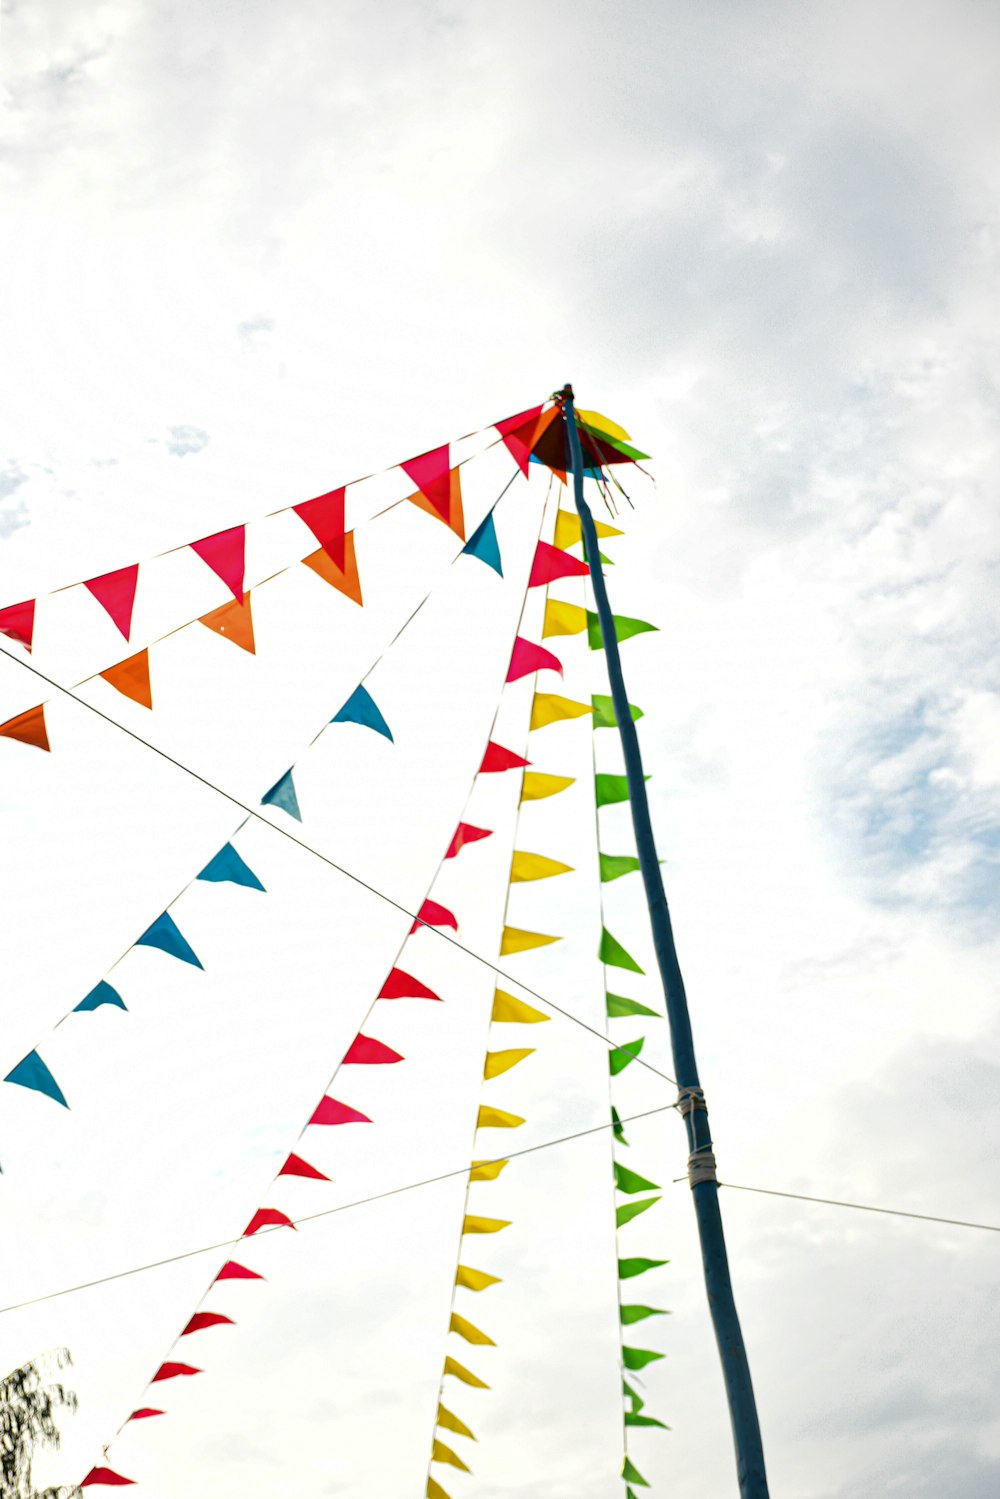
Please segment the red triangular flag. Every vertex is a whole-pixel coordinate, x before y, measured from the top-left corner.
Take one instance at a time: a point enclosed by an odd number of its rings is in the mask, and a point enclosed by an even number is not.
[[[402,469],[413,481],[442,519],[448,521],[451,504],[451,490],[449,448],[447,444],[401,464]]]
[[[191,548],[203,559],[231,591],[237,601],[242,601],[244,590],[245,542],[245,526],[241,525],[213,535],[191,544]]]
[[[262,1208],[257,1210],[253,1216],[242,1237],[252,1236],[262,1228],[268,1226],[288,1226],[295,1230],[295,1225],[289,1217],[279,1210],[271,1208]]]
[[[280,1176],[294,1176],[323,1181],[330,1181],[330,1178],[310,1165],[300,1157],[292,1153],[288,1157],[278,1174]]]
[[[164,1411],[154,1408],[147,1408],[143,1407],[133,1411],[127,1419],[132,1420],[148,1418],[163,1415]]]
[[[0,633],[26,646],[30,653],[32,647],[35,601],[32,599],[0,610]]]
[[[195,1375],[203,1371],[187,1364],[173,1361],[169,1361],[162,1364],[152,1378],[151,1383],[159,1382],[178,1377]]]
[[[543,541],[539,541],[534,558],[528,586],[532,587],[541,586],[568,577],[588,576],[589,572],[588,564],[572,556],[564,550]]]
[[[233,1261],[228,1261],[224,1265],[215,1279],[219,1281],[234,1279],[265,1279],[263,1276]]]
[[[489,741],[479,773],[495,773],[505,771],[509,769],[529,766],[531,762],[525,758],[518,755],[493,741]]]
[[[230,600],[202,617],[199,622],[223,636],[251,654],[255,654],[255,642],[251,603],[251,594],[247,591],[240,600]]]
[[[412,928],[411,933],[416,931],[420,925],[437,926],[447,926],[458,932],[458,923],[453,913],[438,903],[428,899],[424,901]]]
[[[133,608],[137,584],[139,565],[133,564],[86,581],[85,585],[107,612],[126,640],[129,640]]]
[[[185,1336],[212,1326],[224,1324],[235,1325],[232,1319],[224,1315],[211,1312],[197,1312],[191,1318],[183,1330],[180,1336]]]
[[[310,529],[325,551],[341,571],[345,570],[345,486],[291,507]]]
[[[331,1097],[324,1095],[309,1122],[310,1125],[337,1125],[355,1122],[372,1122],[369,1117]]]
[[[44,705],[38,705],[0,725],[0,736],[11,738],[46,751],[50,750],[44,715]]]
[[[529,471],[530,443],[543,409],[542,405],[494,424],[505,444],[526,477]]]
[[[432,503],[422,491],[408,497],[409,501],[435,518],[441,519],[465,542],[465,528],[461,484],[461,472],[459,466],[450,470],[449,479],[449,493],[448,504],[443,514],[436,504]]]
[[[515,640],[506,682],[512,683],[529,674],[546,669],[556,670],[561,676],[563,670],[561,662],[552,652],[519,636]]]
[[[410,997],[439,1001],[441,997],[432,991],[418,980],[399,968],[393,967],[377,997],[381,999],[392,1000]]]
[[[137,1481],[127,1478],[105,1467],[93,1467],[82,1481],[80,1486],[101,1485],[115,1486],[132,1485]]]
[[[492,830],[483,829],[467,823],[460,822],[444,858],[448,859],[456,857],[463,847],[467,844],[492,836]]]
[[[148,649],[145,648],[133,656],[101,672],[100,676],[125,696],[152,710],[152,703]]]
[[[375,1065],[391,1064],[404,1060],[401,1054],[379,1041],[359,1033],[343,1059],[344,1064]]]

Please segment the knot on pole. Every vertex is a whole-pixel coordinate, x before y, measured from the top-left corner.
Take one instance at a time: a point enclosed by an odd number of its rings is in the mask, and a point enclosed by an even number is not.
[[[688,1174],[689,1184],[692,1189],[703,1182],[717,1182],[716,1165],[716,1159],[712,1150],[708,1145],[698,1149],[689,1156],[688,1163]]]
[[[686,1117],[695,1110],[708,1111],[703,1089],[699,1087],[686,1087],[680,1086],[678,1096],[675,1105],[682,1117]]]

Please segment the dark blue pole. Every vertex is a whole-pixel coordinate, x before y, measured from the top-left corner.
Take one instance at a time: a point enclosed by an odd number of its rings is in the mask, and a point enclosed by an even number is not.
[[[678,1106],[685,1120],[689,1146],[688,1174],[693,1194],[709,1306],[721,1359],[732,1427],[741,1499],[769,1499],[762,1443],[748,1362],[732,1288],[723,1228],[707,1106],[699,1079],[687,1001],[652,829],[640,751],[623,678],[616,632],[601,567],[595,524],[584,495],[583,461],[570,384],[559,394],[566,420],[576,507],[579,514],[625,764],[632,820],[671,1036],[673,1063],[679,1087]]]

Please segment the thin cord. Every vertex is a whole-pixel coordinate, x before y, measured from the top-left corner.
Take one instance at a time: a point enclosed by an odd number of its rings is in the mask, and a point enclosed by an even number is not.
[[[960,1220],[873,1205],[830,1199],[795,1193],[719,1181],[719,1187],[826,1205],[961,1227],[1000,1233],[1000,1226],[965,1220]]]

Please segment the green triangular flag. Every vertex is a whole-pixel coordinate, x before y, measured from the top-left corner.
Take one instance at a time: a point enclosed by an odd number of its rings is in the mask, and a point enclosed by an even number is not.
[[[667,1430],[672,1429],[663,1422],[651,1417],[639,1415],[631,1412],[626,1412],[624,1419],[625,1426],[642,1427],[656,1427]]]
[[[620,615],[613,615],[617,641],[622,642],[638,634],[649,631],[657,631],[658,627],[638,619]],[[603,644],[599,620],[596,612],[587,610],[589,647],[594,650],[601,649]]]
[[[637,1304],[620,1305],[620,1318],[623,1325],[630,1325],[653,1315],[663,1315],[667,1314],[664,1310]]]
[[[616,1076],[638,1056],[644,1043],[644,1038],[637,1038],[636,1040],[626,1043],[609,1052],[609,1065],[611,1076]]]
[[[595,777],[595,788],[597,807],[623,802],[629,800],[628,778],[623,774],[598,773]],[[651,776],[645,775],[643,780],[648,781]]]
[[[628,1147],[628,1142],[625,1138],[622,1124],[616,1109],[613,1106],[611,1111],[612,1119],[613,1133],[616,1140],[623,1146]]]
[[[626,1456],[623,1463],[621,1477],[629,1482],[639,1484],[640,1486],[649,1487],[649,1483],[646,1481]]]
[[[639,871],[640,867],[639,859],[635,856],[615,856],[599,852],[601,882],[611,882],[631,872]]]
[[[653,1010],[631,999],[607,993],[606,998],[606,1006],[608,1018],[622,1018],[635,1015],[644,1015],[656,1018],[662,1018]]]
[[[659,1190],[659,1184],[650,1181],[630,1169],[614,1162],[615,1185],[618,1190],[628,1194],[632,1194],[644,1191]]]
[[[623,1345],[622,1350],[623,1363],[626,1368],[633,1371],[644,1368],[650,1363],[663,1358],[663,1354],[655,1351],[628,1347]]]
[[[603,926],[598,956],[601,962],[608,966],[618,967],[644,975],[644,971],[608,931]]]
[[[593,713],[592,720],[593,728],[613,728],[617,726],[617,721],[612,696],[602,694],[596,694],[592,696]],[[630,715],[633,723],[644,716],[643,711],[635,705],[629,704]]]
[[[656,1260],[640,1257],[619,1259],[619,1278],[623,1280],[633,1278],[654,1268],[658,1268],[668,1263],[667,1260]]]
[[[661,1200],[659,1196],[623,1204],[616,1208],[616,1226],[620,1227],[641,1214]]]

